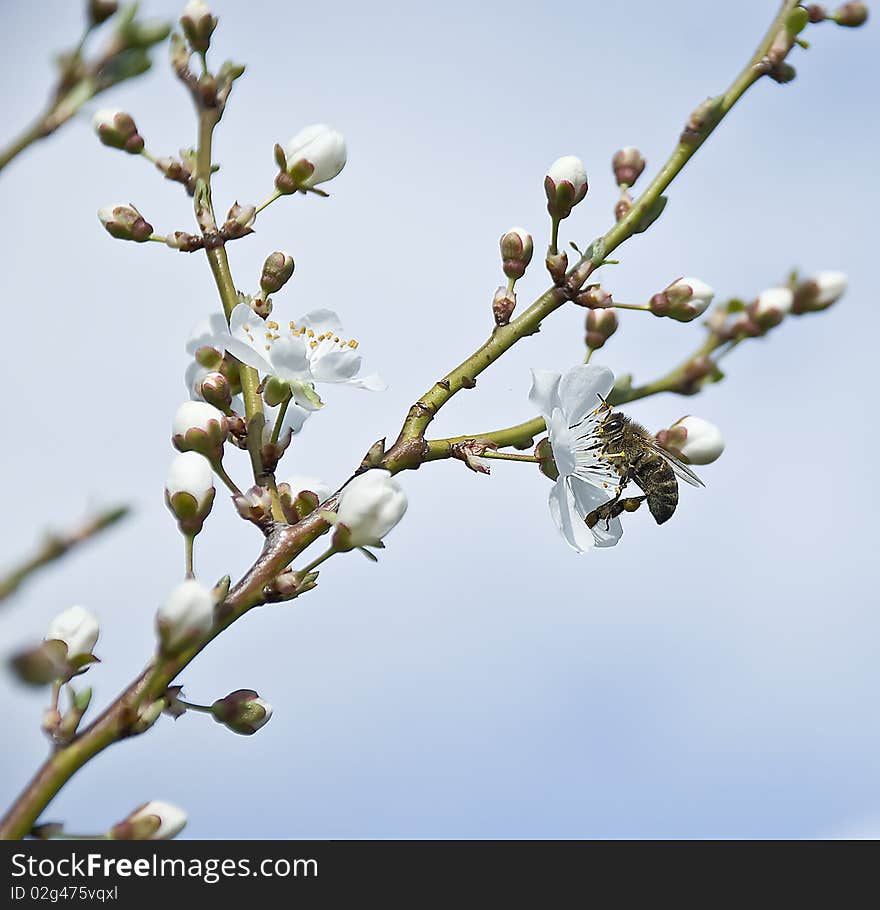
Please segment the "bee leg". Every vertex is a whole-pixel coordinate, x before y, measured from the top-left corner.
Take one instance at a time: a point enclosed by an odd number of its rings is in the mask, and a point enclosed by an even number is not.
[[[630,497],[619,501],[616,507],[617,510],[615,514],[617,515],[624,511],[629,512],[635,512],[646,499],[646,496],[642,496],[634,497]]]

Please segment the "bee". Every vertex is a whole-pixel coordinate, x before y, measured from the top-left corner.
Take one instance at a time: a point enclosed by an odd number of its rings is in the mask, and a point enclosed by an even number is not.
[[[607,413],[598,430],[601,441],[600,456],[609,462],[621,478],[615,497],[587,515],[584,522],[592,529],[601,519],[607,523],[624,512],[634,512],[645,500],[657,524],[662,524],[671,518],[678,504],[679,496],[677,477],[694,486],[705,486],[698,476],[687,466],[660,445],[650,432],[621,412],[612,411],[611,406],[603,400],[603,405]],[[640,488],[644,495],[622,499],[621,495],[631,481]]]

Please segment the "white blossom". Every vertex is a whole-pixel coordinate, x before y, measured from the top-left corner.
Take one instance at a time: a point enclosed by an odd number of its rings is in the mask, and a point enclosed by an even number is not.
[[[186,645],[191,644],[204,637],[212,629],[214,618],[214,599],[210,590],[194,579],[187,579],[174,588],[157,612],[157,626],[163,646],[166,650],[172,651]]]
[[[591,530],[585,523],[586,517],[599,506],[613,498],[619,487],[620,478],[612,463],[601,456],[602,447],[598,431],[607,412],[601,400],[607,398],[613,386],[614,376],[608,368],[592,365],[577,365],[563,375],[551,371],[533,370],[533,381],[529,399],[545,419],[556,467],[559,473],[549,497],[549,505],[552,518],[563,537],[573,549],[583,552],[594,546],[607,547],[616,545],[623,532],[619,518],[598,521]]]
[[[304,128],[291,139],[285,149],[288,172],[293,172],[299,185],[304,188],[310,188],[336,177],[345,166],[347,158],[345,140],[339,132],[324,124],[314,124]],[[305,176],[300,176],[299,171],[304,168]]]
[[[569,182],[575,190],[575,198],[586,192],[587,176],[583,163],[577,156],[567,155],[556,159],[548,170],[547,175],[556,186],[563,182]]]
[[[226,419],[224,414],[212,405],[202,401],[187,401],[180,405],[175,414],[172,425],[172,432],[174,436],[184,436],[192,430],[200,431],[204,433],[214,433],[219,426],[225,433]]]
[[[722,434],[717,426],[699,417],[688,415],[676,422],[670,429],[670,436],[675,440],[674,447],[686,463],[704,465],[715,461],[724,451],[725,446]],[[683,430],[684,434],[684,441],[678,442]]]
[[[696,277],[688,276],[676,280],[667,290],[667,294],[674,289],[687,289],[687,293],[674,301],[680,304],[689,304],[693,309],[693,315],[691,319],[703,314],[713,299],[715,291],[708,283]],[[676,297],[675,292],[670,297]]]
[[[214,490],[213,473],[211,466],[207,459],[199,453],[187,451],[176,455],[170,465],[165,486],[166,492],[169,497],[181,492],[190,494],[198,503],[202,502],[209,493]]]
[[[754,307],[754,316],[761,317],[775,315],[783,316],[791,310],[794,300],[794,295],[790,288],[784,287],[774,287],[763,291],[758,295]]]
[[[187,814],[181,809],[169,803],[158,800],[154,800],[142,806],[130,814],[125,821],[116,827],[123,834],[135,839],[158,840],[172,839],[184,829],[188,819]]]
[[[99,636],[99,624],[96,616],[81,606],[75,605],[57,615],[50,623],[45,636],[45,641],[58,640],[64,642],[67,647],[67,658],[72,659],[91,654]]]
[[[402,519],[407,509],[407,499],[405,493],[389,471],[377,468],[368,470],[354,478],[343,488],[337,513],[338,521],[346,526],[349,532],[349,540],[352,547],[377,546],[381,541]]]
[[[811,280],[817,285],[819,293],[815,305],[819,309],[823,309],[835,303],[845,292],[848,286],[848,279],[845,273],[837,271],[822,271],[813,276]]]
[[[376,374],[360,377],[361,357],[357,352],[359,342],[344,337],[340,319],[335,312],[325,309],[311,311],[298,320],[284,324],[272,319],[264,320],[255,314],[250,306],[242,302],[233,310],[228,327],[224,324],[216,334],[200,336],[199,340],[203,345],[227,352],[265,376],[274,376],[290,384],[294,403],[307,411],[314,411],[323,405],[314,385],[324,383],[343,384],[377,392],[386,388],[384,381]]]

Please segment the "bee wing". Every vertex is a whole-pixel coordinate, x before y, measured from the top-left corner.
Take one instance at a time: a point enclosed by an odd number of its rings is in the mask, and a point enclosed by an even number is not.
[[[667,462],[678,477],[691,485],[698,487],[705,487],[705,484],[689,467],[654,440],[649,440],[648,444],[650,448]]]

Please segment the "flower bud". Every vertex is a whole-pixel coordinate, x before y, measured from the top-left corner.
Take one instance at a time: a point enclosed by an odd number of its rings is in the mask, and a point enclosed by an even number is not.
[[[260,279],[260,286],[264,294],[278,293],[291,277],[294,271],[295,265],[293,258],[285,252],[277,251],[269,255],[264,262]]]
[[[660,293],[654,295],[649,304],[652,313],[660,317],[669,317],[682,322],[689,322],[701,315],[708,307],[714,295],[714,290],[699,278],[686,277],[677,280]]]
[[[827,12],[825,8],[818,4],[809,4],[805,6],[808,14],[809,22],[814,24],[824,21],[827,17]]]
[[[199,384],[199,392],[203,400],[225,413],[231,407],[232,393],[229,381],[223,373],[215,371],[209,373],[202,378]]]
[[[407,499],[403,490],[386,469],[370,469],[352,479],[343,489],[337,513],[338,522],[345,528],[338,527],[333,541],[339,551],[368,546],[381,546],[381,540],[402,520],[407,508]]]
[[[618,320],[616,312],[610,308],[594,309],[588,312],[586,320],[586,333],[585,342],[587,347],[594,350],[601,348],[605,343],[616,331],[618,327]]]
[[[616,182],[619,186],[632,187],[646,166],[646,162],[639,149],[632,147],[625,147],[615,153],[612,160],[612,166]]]
[[[269,721],[273,712],[272,706],[267,702],[259,697],[257,692],[253,690],[241,689],[233,692],[225,697],[214,702],[211,707],[211,712],[217,722],[221,723],[234,732],[244,735],[252,735]]]
[[[253,233],[253,226],[256,216],[256,208],[253,204],[242,206],[236,201],[227,213],[227,217],[221,229],[224,236],[229,239],[237,239]]]
[[[680,138],[680,142],[687,145],[696,145],[703,140],[709,131],[717,122],[720,112],[723,96],[708,97],[694,109],[688,119]]]
[[[545,259],[545,265],[553,281],[556,286],[562,286],[565,282],[568,263],[567,251],[563,250],[555,253],[549,251]]]
[[[200,533],[204,522],[211,510],[215,494],[212,469],[208,459],[194,451],[185,451],[173,458],[165,485],[165,499],[168,507],[177,520],[182,534],[193,535]]]
[[[658,434],[658,442],[688,464],[704,465],[711,463],[718,459],[724,450],[724,441],[720,431],[715,425],[701,418],[689,415],[682,418],[665,431]]]
[[[613,306],[613,302],[612,295],[604,290],[597,284],[587,286],[576,298],[574,302],[578,305],[591,309],[600,309]]]
[[[178,408],[172,424],[172,442],[179,451],[195,451],[205,456],[210,461],[214,461],[222,456],[222,448],[226,438],[228,427],[226,416],[214,406],[205,402],[187,401]]]
[[[136,809],[122,821],[112,827],[109,833],[110,839],[127,840],[161,840],[174,838],[187,824],[187,816],[184,811],[166,802],[154,800]]]
[[[858,27],[862,25],[867,21],[869,13],[867,5],[861,2],[849,2],[844,4],[840,7],[829,17],[839,25],[846,27]]]
[[[276,376],[270,376],[266,381],[263,390],[263,397],[266,404],[270,407],[276,407],[291,397],[291,383]]]
[[[845,292],[848,286],[848,280],[845,273],[837,271],[823,271],[798,285],[794,293],[792,312],[799,314],[824,310],[836,303]]]
[[[201,641],[211,631],[214,620],[214,598],[207,588],[193,579],[187,579],[174,588],[156,614],[156,626],[162,650],[167,654],[173,654]]]
[[[89,22],[94,26],[100,25],[116,13],[118,9],[118,5],[117,0],[89,0],[88,9]]]
[[[751,305],[748,310],[749,315],[756,325],[765,330],[778,325],[792,308],[794,297],[793,293],[788,287],[775,287],[763,291]]]
[[[118,204],[102,207],[98,212],[98,216],[104,227],[114,238],[139,242],[146,242],[153,233],[153,227],[143,217],[133,205]]]
[[[531,236],[524,228],[513,227],[500,238],[500,247],[504,273],[507,277],[515,280],[522,277],[532,258],[533,252],[533,241]]]
[[[339,132],[324,124],[314,124],[303,129],[291,139],[285,149],[286,173],[291,178],[296,189],[308,189],[332,179],[338,175],[344,167],[347,159],[345,140]]]
[[[513,291],[509,291],[503,286],[499,286],[496,291],[493,297],[492,309],[496,325],[501,326],[507,325],[514,310],[516,305],[516,296]]]
[[[262,486],[254,485],[244,493],[232,495],[233,504],[240,516],[258,525],[262,524],[271,519],[272,500],[270,491]]]
[[[80,606],[72,606],[55,617],[51,622],[44,637],[44,641],[61,641],[67,646],[67,660],[75,662],[81,658],[92,657],[92,651],[99,636],[99,624],[96,616],[89,611]]]
[[[136,124],[130,115],[122,111],[106,109],[101,109],[94,114],[92,121],[93,127],[100,141],[106,146],[126,151],[131,154],[138,154],[144,149],[144,139],[138,132]]]
[[[212,15],[210,10],[203,0],[189,0],[184,9],[180,19],[180,25],[192,49],[200,53],[204,53],[209,49],[211,36],[217,25],[218,19]]]
[[[579,158],[569,155],[557,159],[550,167],[545,177],[544,185],[548,203],[548,211],[552,218],[559,220],[569,217],[572,208],[586,196],[588,189],[587,175],[583,164]]]
[[[319,503],[329,498],[332,492],[331,488],[323,481],[316,477],[305,475],[291,475],[285,482],[278,484],[278,492],[282,509],[288,522],[294,524],[311,514],[318,508]]]

